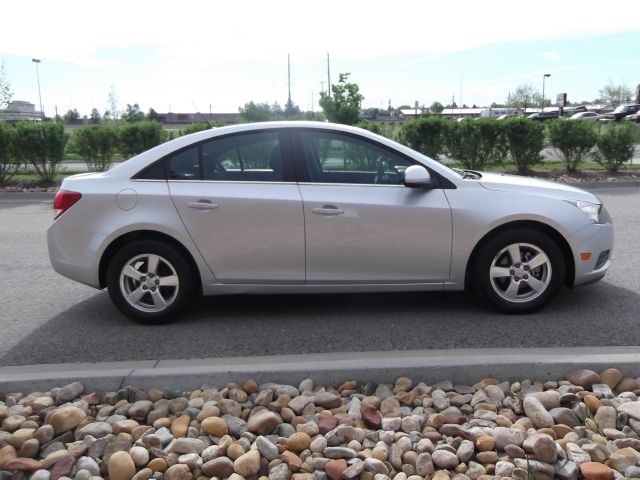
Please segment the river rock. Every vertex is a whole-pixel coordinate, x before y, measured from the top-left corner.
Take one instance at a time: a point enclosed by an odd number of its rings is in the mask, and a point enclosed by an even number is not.
[[[181,438],[187,436],[188,429],[191,419],[188,415],[182,415],[177,418],[171,423],[171,434],[176,438]]]
[[[131,480],[137,471],[133,460],[129,453],[124,451],[117,451],[111,456],[108,462],[108,468],[109,480]]]
[[[539,400],[530,396],[524,398],[523,407],[526,415],[531,421],[536,428],[548,428],[554,426],[554,421],[552,417]]]
[[[29,480],[50,480],[51,472],[47,471],[49,470],[39,469],[41,470],[36,470],[29,478]]]
[[[311,439],[307,433],[298,432],[288,437],[286,445],[288,449],[294,452],[301,452],[310,447]]]
[[[4,464],[4,469],[10,471],[32,471],[44,468],[43,467],[43,464],[39,461],[29,458],[17,457],[10,460]]]
[[[290,480],[292,475],[291,471],[287,464],[284,463],[277,465],[270,470],[269,471],[269,480]]]
[[[564,407],[559,407],[551,409],[549,412],[555,423],[556,424],[561,424],[566,425],[573,428],[574,427],[581,425],[580,421],[572,410],[568,408]]]
[[[129,453],[136,467],[140,468],[146,465],[149,461],[149,452],[144,448],[139,446],[135,446],[130,449]]]
[[[333,459],[348,458],[352,458],[356,456],[356,452],[353,449],[345,447],[326,447],[323,452],[325,457]]]
[[[231,475],[234,471],[234,464],[232,460],[227,457],[220,457],[209,461],[203,464],[200,468],[203,474],[204,474],[208,477],[226,478]]]
[[[216,416],[206,418],[201,421],[201,427],[202,431],[208,435],[211,435],[215,437],[221,437],[228,434],[228,427],[226,423],[221,418]]]
[[[164,473],[162,477],[163,480],[192,480],[192,476],[188,466],[181,464],[174,464],[167,469]]]
[[[459,460],[457,456],[453,453],[446,450],[436,450],[431,456],[432,461],[434,465],[438,468],[449,469],[455,468],[459,464]]]
[[[578,369],[567,374],[566,379],[573,384],[577,385],[589,390],[593,384],[601,383],[600,375],[590,370],[586,369]]]
[[[71,430],[78,426],[87,416],[84,411],[77,407],[70,406],[68,407],[60,407],[50,413],[46,418],[46,422],[50,424],[54,429],[55,435],[60,435],[60,434]]]
[[[74,469],[76,462],[76,458],[71,455],[67,455],[59,461],[53,465],[50,476],[51,480],[57,480],[63,477],[70,477]]]
[[[94,422],[86,425],[76,431],[75,436],[76,440],[83,440],[88,434],[95,438],[100,438],[104,437],[109,434],[113,432],[112,425],[106,422]]]
[[[181,454],[187,454],[194,453],[198,455],[202,454],[205,447],[204,443],[202,440],[194,438],[178,438],[171,444],[171,450],[176,453]]]
[[[556,462],[557,458],[557,450],[556,443],[550,435],[544,434],[536,434],[531,436],[530,436],[525,440],[523,445],[525,450],[535,455],[537,459],[543,462],[552,464]]]
[[[615,429],[616,427],[617,413],[614,407],[608,406],[601,406],[597,411],[593,419],[600,430],[609,429]]]
[[[617,407],[619,412],[626,413],[630,417],[635,420],[640,420],[640,401],[632,401],[630,402],[623,403]]]
[[[257,436],[255,443],[257,448],[261,455],[269,461],[273,460],[277,458],[279,454],[278,449],[275,444],[274,444],[265,437],[263,436]]]
[[[382,420],[381,416],[377,409],[370,406],[368,406],[363,409],[361,416],[363,421],[367,427],[377,430],[381,428]]]
[[[234,462],[234,470],[237,474],[242,476],[246,478],[250,477],[254,475],[259,471],[260,465],[260,454],[256,449],[244,454],[237,458]]]
[[[556,473],[556,477],[557,477],[563,480],[577,480],[579,471],[578,470],[578,466],[573,462],[566,460],[561,460],[555,465]]]
[[[640,458],[640,453],[631,448],[627,447],[619,450],[612,453],[609,459],[609,466],[614,469],[623,474],[628,466],[636,466]]]
[[[273,432],[282,422],[281,417],[275,413],[268,410],[259,410],[252,414],[247,421],[247,427],[249,431],[262,435],[267,435]]]
[[[314,404],[320,407],[327,409],[331,409],[336,408],[342,405],[342,401],[341,398],[329,392],[322,391],[315,394],[314,399]]]
[[[84,386],[79,382],[74,382],[58,389],[55,398],[55,402],[57,405],[61,405],[70,401],[80,396],[84,391]]]
[[[492,430],[494,438],[495,446],[498,451],[504,451],[507,445],[515,445],[519,447],[523,445],[525,438],[525,433],[521,430],[512,428],[502,427],[497,427]]]
[[[600,463],[592,462],[588,462],[580,465],[580,471],[585,479],[586,480],[612,480],[614,477],[614,470],[607,466]]]
[[[615,389],[622,379],[623,375],[620,370],[613,368],[609,368],[600,373],[600,378],[601,382],[608,385],[612,390],[616,390]]]
[[[336,459],[338,460],[333,460],[329,462],[325,465],[325,470],[327,474],[331,480],[340,480],[344,471],[348,468],[347,462],[343,459]]]
[[[432,459],[430,454],[425,452],[417,455],[415,465],[416,473],[422,477],[425,477],[433,474],[435,470]],[[470,442],[471,446],[474,445]]]

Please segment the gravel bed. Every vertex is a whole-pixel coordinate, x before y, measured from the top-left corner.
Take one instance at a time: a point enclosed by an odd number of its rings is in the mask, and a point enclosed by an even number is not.
[[[520,479],[589,479],[640,478],[640,391],[637,378],[624,378],[618,369],[607,369],[599,374],[589,370],[574,370],[562,381],[541,383],[529,380],[512,383],[487,378],[474,385],[454,385],[446,380],[430,386],[402,376],[392,385],[347,381],[337,388],[317,386],[309,378],[296,386],[269,383],[258,385],[252,380],[220,387],[205,386],[189,392],[144,391],[129,387],[113,392],[87,392],[79,381],[47,392],[6,394],[0,402],[0,480],[102,480],[189,480],[193,479],[270,480],[426,480],[511,478]]]

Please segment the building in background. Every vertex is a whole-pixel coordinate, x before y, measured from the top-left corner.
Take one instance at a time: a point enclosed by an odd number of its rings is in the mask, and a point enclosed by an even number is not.
[[[40,111],[36,111],[35,104],[25,101],[15,100],[10,103],[6,109],[0,111],[0,122],[9,123],[15,123],[20,121],[35,122],[41,122],[42,115]]]

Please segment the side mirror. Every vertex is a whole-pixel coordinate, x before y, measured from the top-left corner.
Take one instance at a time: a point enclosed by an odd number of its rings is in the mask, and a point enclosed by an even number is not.
[[[412,165],[407,168],[404,173],[404,186],[412,188],[423,188],[432,186],[430,175],[426,168],[422,166],[416,165]]]

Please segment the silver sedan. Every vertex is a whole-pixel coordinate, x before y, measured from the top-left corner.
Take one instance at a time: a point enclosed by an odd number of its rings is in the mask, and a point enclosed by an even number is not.
[[[47,234],[52,267],[62,275],[100,289],[106,287],[115,306],[126,315],[140,322],[157,323],[173,319],[193,295],[463,290],[470,287],[486,303],[505,313],[529,313],[547,304],[563,286],[572,287],[601,279],[609,267],[613,243],[613,224],[600,200],[593,194],[561,184],[508,175],[453,170],[398,143],[357,128],[314,122],[275,122],[224,127],[184,136],[142,153],[107,172],[76,175],[65,179],[54,201],[55,219]]]

